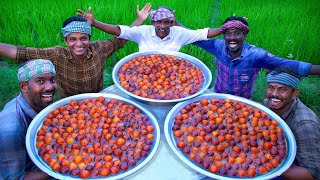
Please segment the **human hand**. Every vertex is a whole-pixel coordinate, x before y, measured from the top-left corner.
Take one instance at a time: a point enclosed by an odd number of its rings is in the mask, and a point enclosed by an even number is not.
[[[139,20],[140,19],[141,21],[145,21],[148,17],[151,11],[151,3],[147,3],[140,11],[139,9],[139,5],[137,5],[136,12]]]
[[[80,9],[77,10],[77,15],[80,16],[81,16],[89,21],[91,25],[94,23],[94,15],[92,11],[91,7],[88,8],[89,13],[87,13],[85,12]]]

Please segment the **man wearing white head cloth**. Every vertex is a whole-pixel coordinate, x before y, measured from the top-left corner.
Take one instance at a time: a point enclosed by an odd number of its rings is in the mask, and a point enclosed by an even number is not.
[[[17,73],[20,90],[20,94],[5,105],[4,109],[0,113],[0,179],[48,179],[50,176],[38,169],[29,157],[26,150],[25,139],[28,127],[37,114],[43,109],[52,103],[56,87],[56,79],[55,81],[56,74],[54,66],[50,60],[37,59],[35,60],[28,61],[20,66]]]
[[[78,10],[78,14],[87,19],[91,22],[91,25],[110,34],[116,35],[120,38],[133,41],[137,43],[139,47],[139,51],[158,50],[165,50],[178,51],[184,46],[191,43],[202,40],[206,40],[209,38],[214,37],[221,34],[221,29],[211,29],[207,28],[195,30],[188,29],[183,27],[174,26],[176,22],[174,12],[167,7],[162,6],[154,10],[150,13],[150,19],[153,25],[148,25],[136,26],[132,27],[121,25],[114,25],[103,23],[93,18],[93,13],[90,7],[88,14],[81,10]]]
[[[302,103],[297,96],[299,91],[298,87],[299,81],[299,75],[288,69],[282,68],[271,71],[267,75],[267,83],[266,98],[262,104],[273,111],[281,117],[291,129],[296,140],[297,148],[297,152],[295,160],[291,167],[281,175],[282,178],[287,179],[319,179],[320,177],[320,121],[316,114]]]
[[[69,17],[63,24],[62,31],[67,48],[59,46],[48,48],[33,48],[21,46],[15,46],[8,44],[0,43],[0,55],[2,55],[12,59],[16,62],[19,63],[32,59],[48,59],[52,61],[57,71],[57,84],[58,82],[61,97],[66,97],[82,93],[95,93],[99,92],[103,89],[104,75],[103,77],[104,65],[104,61],[120,48],[122,48],[126,41],[115,37],[107,40],[101,41],[90,42],[91,34],[91,25],[85,18],[78,16]],[[150,14],[146,11],[139,11],[137,8],[138,19],[133,23],[140,23],[144,17],[140,17]]]

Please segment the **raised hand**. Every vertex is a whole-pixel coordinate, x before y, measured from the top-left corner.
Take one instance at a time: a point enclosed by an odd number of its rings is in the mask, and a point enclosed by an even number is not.
[[[148,17],[151,11],[151,3],[147,3],[140,11],[139,9],[139,5],[137,5],[136,12],[139,20],[143,21],[142,22],[146,20]]]
[[[88,8],[89,13],[87,13],[85,12],[80,9],[77,10],[77,15],[80,16],[81,16],[89,21],[91,25],[93,24],[94,20],[94,15],[92,11],[91,7]]]

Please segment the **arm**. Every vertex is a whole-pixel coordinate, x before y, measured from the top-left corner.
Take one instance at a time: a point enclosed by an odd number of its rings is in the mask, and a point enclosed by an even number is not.
[[[300,166],[298,166],[293,165],[288,169],[281,175],[284,179],[297,180],[302,180],[300,179],[309,180],[313,180],[313,178],[309,171],[305,168]]]
[[[79,9],[77,14],[87,19],[91,24],[93,26],[107,33],[119,36],[121,32],[119,26],[115,25],[107,24],[94,19],[94,16],[91,7],[89,7],[89,14]],[[151,3],[147,3],[140,12],[138,4],[137,7],[136,11],[138,16],[136,20],[132,23],[130,27],[137,26],[141,25],[143,22],[148,16],[150,12],[151,7]]]
[[[16,59],[17,51],[17,47],[13,45],[8,44],[0,43],[0,55],[7,57],[14,60]]]
[[[210,29],[209,28],[207,37],[210,38],[217,36],[221,34],[222,34],[222,32],[221,28],[213,28],[215,29]],[[183,27],[188,29],[190,28],[185,27],[185,26],[175,19],[175,25],[178,26]]]
[[[29,172],[25,175],[24,180],[35,180],[33,179],[42,180],[42,179],[45,180],[51,178],[51,176],[50,176],[44,172],[40,170],[37,170]]]
[[[320,65],[312,65],[310,71],[309,70],[309,75],[320,75]]]

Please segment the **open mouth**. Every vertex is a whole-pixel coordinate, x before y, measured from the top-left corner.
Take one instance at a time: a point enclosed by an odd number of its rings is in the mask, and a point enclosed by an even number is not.
[[[235,42],[230,42],[229,45],[231,48],[235,48],[237,45],[237,43]]]
[[[282,101],[282,100],[275,98],[270,98],[270,104],[271,106],[275,106],[279,105]]]
[[[52,101],[53,99],[54,94],[52,93],[45,93],[47,94],[42,94],[41,97],[43,100],[48,101]]]

